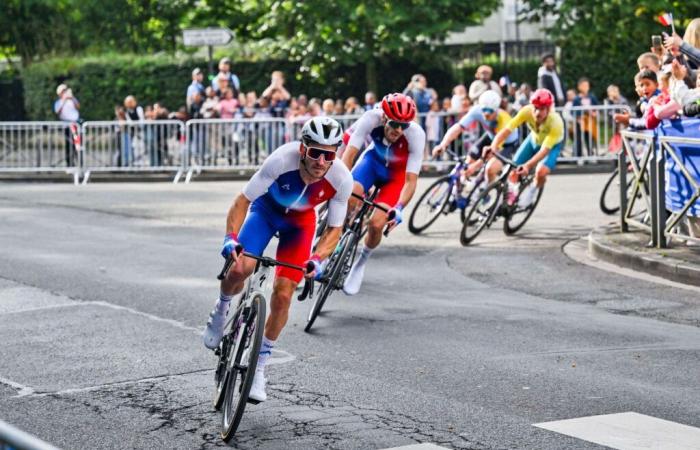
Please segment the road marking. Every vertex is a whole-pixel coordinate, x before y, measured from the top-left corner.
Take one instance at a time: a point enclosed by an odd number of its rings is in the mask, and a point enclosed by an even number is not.
[[[388,448],[382,450],[440,450],[449,450],[447,448],[428,443],[420,443],[422,444],[407,445],[407,446]]]
[[[700,428],[685,425],[633,412],[594,416],[534,424],[534,426],[605,446],[620,450],[700,450]]]

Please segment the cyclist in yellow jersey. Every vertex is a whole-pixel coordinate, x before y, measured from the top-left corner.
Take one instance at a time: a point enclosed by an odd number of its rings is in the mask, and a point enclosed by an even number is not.
[[[537,191],[544,186],[548,175],[556,165],[556,161],[561,151],[564,138],[564,125],[561,116],[555,112],[553,106],[554,101],[552,93],[545,89],[538,89],[533,93],[529,105],[524,106],[509,123],[506,128],[498,133],[490,146],[484,149],[485,152],[491,152],[498,149],[499,145],[515,130],[525,122],[531,132],[518,149],[513,160],[519,167],[512,172],[509,181],[513,183],[517,182],[518,178],[527,174],[536,167],[535,180],[534,186],[530,185],[520,196],[522,206],[529,205],[536,197]],[[489,168],[497,173],[501,170],[503,164],[499,161],[492,163]]]

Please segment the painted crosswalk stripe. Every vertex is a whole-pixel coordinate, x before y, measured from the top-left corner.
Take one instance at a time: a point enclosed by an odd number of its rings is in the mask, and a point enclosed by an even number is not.
[[[447,448],[428,443],[423,443],[419,444],[416,444],[398,447],[388,448],[382,450],[449,450]]]
[[[616,449],[621,450],[700,450],[700,428],[685,425],[633,412],[594,416],[534,424],[534,426]]]

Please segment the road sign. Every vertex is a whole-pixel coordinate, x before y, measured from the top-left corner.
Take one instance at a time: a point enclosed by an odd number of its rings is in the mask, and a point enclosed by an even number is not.
[[[232,32],[227,28],[202,28],[200,29],[189,29],[183,30],[183,40],[185,46],[219,46],[228,44],[232,40],[233,36]]]

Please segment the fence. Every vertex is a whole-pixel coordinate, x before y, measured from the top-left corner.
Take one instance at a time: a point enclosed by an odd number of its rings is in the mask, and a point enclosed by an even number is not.
[[[58,448],[36,438],[0,420],[0,450],[59,450]]]
[[[251,119],[200,119],[183,122],[176,120],[164,120],[137,122],[111,121],[88,121],[80,125],[61,122],[0,122],[0,172],[32,173],[39,172],[64,172],[73,176],[75,182],[87,183],[94,172],[132,173],[145,172],[169,172],[177,183],[185,174],[185,182],[189,182],[194,174],[204,171],[252,169],[258,167],[269,153],[283,143],[296,139],[306,117],[297,119],[265,118],[256,117]],[[560,161],[580,163],[614,159],[614,154],[621,146],[621,139],[612,120],[612,114],[626,109],[616,106],[596,106],[559,109],[565,119],[567,131],[566,144]],[[459,119],[457,113],[431,112],[419,115],[419,121],[426,131],[425,165],[441,169],[445,162],[429,160],[430,150]],[[450,145],[456,154],[465,154],[469,146],[483,131],[476,128],[466,131]],[[359,116],[337,116],[344,128],[348,128]],[[521,140],[528,130],[523,126]]]
[[[621,231],[628,232],[630,226],[647,231],[650,235],[652,245],[659,248],[666,248],[671,238],[700,243],[700,137],[687,137],[698,133],[700,119],[687,119],[665,123],[654,132],[639,133],[623,131],[624,151],[619,154],[618,164],[620,177],[621,194]]]

